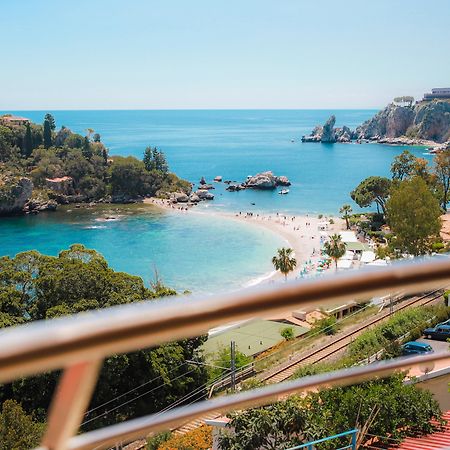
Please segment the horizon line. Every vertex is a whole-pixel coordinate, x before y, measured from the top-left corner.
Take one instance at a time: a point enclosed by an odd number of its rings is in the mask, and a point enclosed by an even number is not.
[[[23,108],[17,109],[0,108],[1,112],[9,111],[14,112],[27,111],[34,112],[57,111],[327,111],[334,110],[338,111],[353,110],[379,110],[384,107],[366,107],[362,108],[352,107],[342,108],[324,107],[322,108],[83,108],[59,108],[31,109]]]

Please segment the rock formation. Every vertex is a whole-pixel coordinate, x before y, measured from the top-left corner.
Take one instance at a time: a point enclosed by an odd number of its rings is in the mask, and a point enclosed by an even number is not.
[[[23,212],[25,206],[31,197],[33,190],[33,183],[28,177],[15,177],[9,174],[1,176],[0,181],[0,215],[14,214]]]
[[[409,139],[409,142],[416,144],[421,141],[433,141],[438,143],[442,143],[450,140],[450,102],[436,100],[429,102],[421,102],[411,107],[391,104],[356,129],[356,138],[361,139],[374,140],[379,142],[392,143],[388,140],[400,138]]]
[[[320,142],[325,143],[346,142],[350,142],[353,137],[353,132],[346,126],[339,128],[334,128],[335,123],[336,119],[333,114],[326,122],[323,126],[318,125],[314,129],[309,136],[302,136],[302,142]]]
[[[240,184],[233,183],[228,186],[225,190],[232,191],[238,191],[249,188],[253,189],[268,190],[274,189],[278,186],[290,186],[291,184],[289,180],[286,176],[276,176],[270,171],[259,173],[254,176],[249,177],[246,181]]]
[[[323,126],[316,126],[309,136],[302,136],[302,142],[321,142],[325,143],[348,142],[355,139],[359,141],[364,140],[375,141],[381,143],[403,145],[415,145],[426,144],[432,141],[436,143],[444,143],[450,140],[450,102],[441,100],[436,100],[427,102],[420,102],[412,106],[403,106],[393,103],[389,105],[359,127],[354,132],[345,126],[341,128],[334,128],[335,122],[335,115],[331,116]]]

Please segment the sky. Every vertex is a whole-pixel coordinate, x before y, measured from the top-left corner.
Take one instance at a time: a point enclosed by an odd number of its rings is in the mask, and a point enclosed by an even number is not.
[[[409,95],[419,98],[433,87],[450,87],[450,0],[166,0],[30,0],[14,1],[0,0],[0,110],[111,109],[238,109],[381,108],[396,96]]]

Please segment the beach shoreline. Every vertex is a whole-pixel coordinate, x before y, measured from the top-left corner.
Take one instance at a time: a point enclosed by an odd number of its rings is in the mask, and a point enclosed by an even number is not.
[[[289,215],[281,212],[273,214],[263,214],[252,212],[235,212],[200,209],[186,205],[174,204],[167,200],[152,197],[144,199],[144,203],[154,205],[167,211],[178,213],[192,213],[207,216],[221,217],[255,226],[264,228],[281,237],[288,247],[292,248],[297,262],[297,268],[288,275],[287,279],[296,279],[302,268],[309,265],[313,266],[315,261],[320,260],[321,239],[325,234],[330,235],[337,233],[345,229],[345,221],[338,217],[313,215],[309,214],[303,215]],[[274,270],[270,273],[263,274],[256,280],[249,280],[244,287],[254,286],[258,284],[278,281],[285,278],[282,274]],[[323,232],[319,228],[319,224],[331,221],[327,226]]]

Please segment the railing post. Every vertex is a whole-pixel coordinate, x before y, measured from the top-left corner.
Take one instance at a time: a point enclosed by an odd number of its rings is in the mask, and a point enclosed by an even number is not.
[[[353,434],[352,435],[352,439],[351,443],[352,447],[352,450],[356,450],[357,438],[357,436],[358,430],[354,430]]]
[[[62,375],[51,403],[48,424],[42,443],[42,447],[51,450],[65,450],[69,439],[76,434],[81,423],[85,412],[89,404],[98,376],[99,370],[101,366],[101,360],[93,360],[74,364],[65,369]]]

